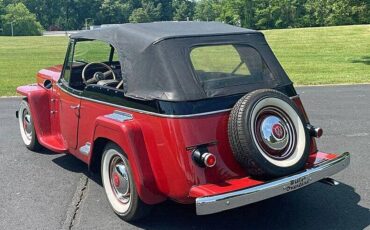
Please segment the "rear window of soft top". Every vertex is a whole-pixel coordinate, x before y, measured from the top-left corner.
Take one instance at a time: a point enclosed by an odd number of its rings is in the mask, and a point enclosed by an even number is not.
[[[211,90],[231,87],[240,85],[255,84],[259,84],[264,82],[273,80],[274,78],[262,57],[256,49],[247,45],[209,45],[205,46],[198,46],[193,48],[190,54],[190,58],[194,68],[196,76],[197,76],[204,90]]]

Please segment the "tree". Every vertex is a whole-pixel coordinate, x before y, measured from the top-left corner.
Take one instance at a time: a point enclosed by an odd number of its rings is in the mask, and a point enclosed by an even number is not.
[[[5,15],[1,16],[2,21],[4,28],[4,35],[11,35],[11,24],[13,24],[14,31],[14,35],[24,36],[37,35],[41,35],[43,28],[40,23],[36,19],[35,14],[32,14],[23,3],[18,3],[16,4],[10,4],[6,6],[5,11]]]
[[[5,14],[5,6],[3,2],[3,0],[0,0],[0,15],[3,15]],[[2,17],[0,16],[0,35],[3,29]]]
[[[130,4],[126,3],[122,3],[122,1],[118,0],[103,0],[100,10],[101,10],[100,14],[101,14],[100,20],[105,23],[107,24],[118,23],[125,23],[129,21],[129,17],[131,13],[131,8]]]
[[[142,8],[138,8],[134,10],[129,18],[129,21],[133,23],[149,22],[150,20],[150,18],[146,11]]]
[[[148,1],[144,1],[142,4],[142,7],[135,9],[132,13],[129,19],[129,21],[134,23],[147,22],[156,21],[160,20],[161,16],[162,6],[160,3],[155,6],[153,2]]]
[[[292,27],[322,26],[350,24],[370,24],[370,0],[278,0],[274,1],[266,0],[54,0],[0,0],[0,15],[6,15],[5,6],[23,3],[26,7],[46,29],[63,29],[67,30],[84,28],[86,19],[89,19],[89,23],[100,24],[110,24],[132,22],[145,22],[167,20],[186,20],[219,21],[230,24],[255,29],[287,28]],[[3,17],[0,17],[0,28],[10,28],[9,24],[4,25],[1,21]]]
[[[154,0],[154,4],[161,4],[160,20],[167,21],[172,20],[173,15],[172,0]]]
[[[370,22],[370,0],[359,0],[357,5],[353,8],[354,12],[353,17],[357,23],[365,24],[369,24]]]
[[[192,20],[194,15],[194,12],[195,4],[193,1],[185,0],[174,0],[172,1],[173,13],[173,20],[179,21]]]
[[[217,4],[218,6],[219,2],[218,0],[203,0],[196,3],[195,10],[194,19],[202,21],[212,21],[217,20],[215,19],[219,17],[219,13],[217,9]]]

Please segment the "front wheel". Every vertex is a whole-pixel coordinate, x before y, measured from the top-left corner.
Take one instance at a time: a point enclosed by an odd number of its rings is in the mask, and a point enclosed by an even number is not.
[[[37,137],[34,126],[33,120],[31,114],[29,105],[27,101],[26,100],[22,100],[19,107],[18,114],[18,118],[21,136],[26,147],[32,151],[36,151],[41,149],[42,148],[37,139]]]
[[[144,203],[139,196],[134,182],[130,165],[128,160],[121,149],[116,145],[110,142],[105,148],[102,158],[101,169],[102,182],[109,202],[115,213],[122,219],[126,221],[134,221],[142,218],[149,214],[151,206]]]

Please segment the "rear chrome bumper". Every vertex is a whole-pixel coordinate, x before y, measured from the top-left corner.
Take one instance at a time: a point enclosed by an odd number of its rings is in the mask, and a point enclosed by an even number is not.
[[[205,215],[219,212],[235,208],[256,202],[276,196],[296,190],[323,179],[331,176],[346,168],[350,162],[350,153],[344,153],[333,159],[325,161],[301,172],[296,174],[275,180],[259,185],[240,190],[218,195],[202,197],[196,199],[196,211],[197,215]]]

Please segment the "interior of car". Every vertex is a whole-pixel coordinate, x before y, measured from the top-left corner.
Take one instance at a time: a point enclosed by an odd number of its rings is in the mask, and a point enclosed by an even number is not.
[[[106,67],[100,63],[83,63],[77,62],[73,63],[73,67],[71,69],[71,75],[69,83],[69,86],[77,90],[82,90],[88,85],[93,84],[112,87],[116,88],[122,80],[121,66],[118,60],[114,62],[101,62],[104,64],[110,66],[111,70]],[[109,72],[105,77],[104,73]]]
[[[65,69],[64,78],[68,83],[68,86],[76,90],[82,91],[89,85],[96,85],[118,89],[122,89],[123,85],[121,67],[119,60],[114,47],[104,42],[95,40],[86,40],[73,43],[70,46],[67,65]]]

